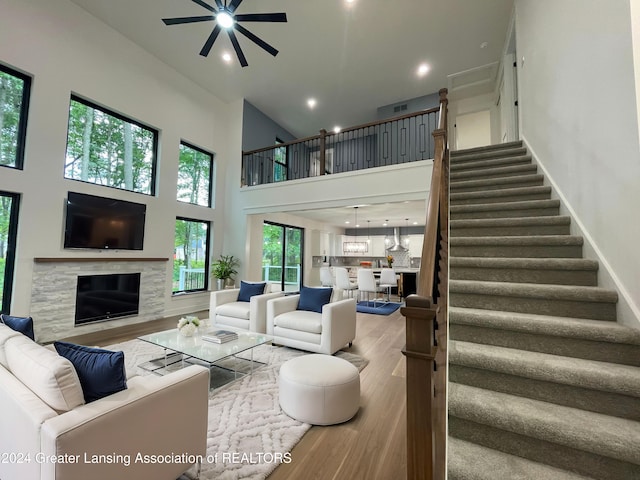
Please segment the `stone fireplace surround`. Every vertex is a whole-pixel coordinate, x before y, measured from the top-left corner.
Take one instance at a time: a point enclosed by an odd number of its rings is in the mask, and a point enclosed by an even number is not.
[[[62,338],[161,318],[164,311],[164,300],[166,293],[167,258],[66,258],[34,258],[30,315],[33,317],[36,339],[40,342],[48,342]],[[74,326],[77,279],[78,275],[94,275],[118,273],[136,273],[141,272],[140,291],[140,302],[138,315]]]

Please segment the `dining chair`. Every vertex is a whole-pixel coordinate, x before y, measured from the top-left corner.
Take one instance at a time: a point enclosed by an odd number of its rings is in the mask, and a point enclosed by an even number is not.
[[[373,303],[376,308],[376,294],[383,291],[377,284],[375,277],[371,269],[363,268],[359,268],[357,273],[358,287],[359,292],[367,292],[367,302],[371,301],[369,295],[372,291],[374,294],[374,298]]]
[[[390,302],[390,295],[392,287],[397,287],[398,284],[396,274],[393,268],[383,268],[380,275],[379,286],[387,290],[387,302]]]
[[[320,281],[322,286],[325,287],[332,287],[334,286],[334,282],[330,267],[321,267],[320,270]]]
[[[353,297],[353,292],[358,290],[358,284],[350,281],[349,274],[346,268],[342,267],[335,267],[334,270],[335,275],[336,287],[341,290],[346,291],[349,298]]]

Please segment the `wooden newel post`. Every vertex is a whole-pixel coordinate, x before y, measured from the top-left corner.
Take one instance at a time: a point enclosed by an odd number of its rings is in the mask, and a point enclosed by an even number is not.
[[[319,168],[320,170],[319,175],[324,175],[326,171],[326,160],[325,156],[326,148],[326,136],[327,132],[325,129],[321,129],[320,132],[320,164]]]
[[[433,376],[436,349],[435,344],[435,332],[434,323],[437,311],[428,298],[415,295],[410,295],[406,300],[406,307],[401,308],[401,312],[406,318],[406,343],[403,353],[406,357],[407,419],[407,480],[432,480],[434,476],[434,440],[432,409],[434,387]]]

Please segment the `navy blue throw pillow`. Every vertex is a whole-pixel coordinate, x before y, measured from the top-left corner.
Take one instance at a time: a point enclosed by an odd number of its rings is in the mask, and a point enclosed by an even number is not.
[[[33,325],[33,321],[31,317],[19,317],[2,314],[0,316],[0,321],[10,328],[23,334],[30,338],[31,340],[35,340],[34,330]]]
[[[240,290],[238,297],[238,301],[245,302],[249,302],[251,297],[255,295],[260,295],[264,293],[266,282],[256,283],[250,283],[241,281]]]
[[[57,341],[54,346],[59,355],[68,359],[73,364],[78,375],[85,399],[87,403],[100,399],[127,388],[124,361],[124,355],[122,351],[115,352],[97,348],[93,348]]]
[[[297,310],[303,310],[322,313],[322,306],[330,302],[333,288],[324,288],[302,287],[300,291],[300,295]]]

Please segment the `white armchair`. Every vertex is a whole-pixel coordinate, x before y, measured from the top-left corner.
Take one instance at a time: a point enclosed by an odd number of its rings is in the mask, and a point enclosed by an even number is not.
[[[322,313],[303,310],[297,310],[300,295],[290,295],[267,301],[267,334],[274,337],[273,343],[312,352],[332,355],[346,345],[351,346],[356,334],[356,299],[347,299],[328,303],[322,306]]]
[[[209,318],[213,327],[223,329],[227,329],[236,331],[241,330],[262,333],[266,333],[266,305],[268,300],[282,296],[283,292],[274,292],[255,295],[251,296],[249,301],[239,301],[240,288],[211,292],[210,301]]]

